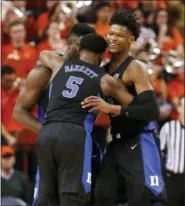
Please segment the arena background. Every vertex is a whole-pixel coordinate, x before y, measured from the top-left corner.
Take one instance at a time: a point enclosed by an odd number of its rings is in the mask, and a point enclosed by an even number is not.
[[[1,74],[1,121],[2,127],[1,140],[2,146],[1,155],[3,163],[1,179],[2,183],[1,188],[2,192],[2,196],[11,196],[22,199],[26,203],[30,204],[32,199],[37,166],[36,149],[36,134],[18,124],[13,118],[13,111],[19,92],[23,86],[28,74],[34,66],[39,54],[43,50],[56,50],[61,52],[65,52],[68,34],[72,25],[78,22],[87,23],[96,29],[96,32],[105,38],[109,30],[109,19],[112,13],[118,9],[124,9],[130,12],[135,12],[138,21],[141,25],[141,34],[139,39],[132,45],[131,52],[133,56],[147,64],[148,70],[157,98],[160,109],[160,117],[157,123],[159,133],[165,122],[178,119],[177,107],[179,98],[184,96],[184,0],[172,1],[158,0],[148,1],[144,0],[104,1],[65,1],[29,0],[15,1],[11,1],[1,1],[1,69],[6,72]],[[99,114],[94,132],[94,138],[102,138],[100,147],[104,148],[107,142],[112,140],[109,134],[109,118],[104,114]],[[13,167],[16,171],[20,171],[17,176],[17,184],[22,184],[22,187],[16,186],[18,191],[14,191],[8,178],[3,177],[3,173],[11,174]],[[105,63],[111,58],[110,54],[106,52],[104,58]],[[37,108],[33,108],[33,113],[37,116]],[[4,170],[3,167],[10,167],[9,171]],[[13,157],[16,156],[15,165]],[[20,20],[23,24],[18,23]]]

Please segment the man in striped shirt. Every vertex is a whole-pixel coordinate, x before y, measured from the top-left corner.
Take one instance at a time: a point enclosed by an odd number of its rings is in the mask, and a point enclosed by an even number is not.
[[[184,119],[184,103],[185,97],[182,97],[179,101],[178,111],[179,115],[179,119],[168,122],[162,127],[160,132],[161,150],[164,158],[165,156],[166,158],[165,163],[166,177],[167,190],[168,198],[168,206],[182,206],[184,202],[184,191],[185,193],[184,186],[184,138],[185,140],[184,133],[185,128]]]

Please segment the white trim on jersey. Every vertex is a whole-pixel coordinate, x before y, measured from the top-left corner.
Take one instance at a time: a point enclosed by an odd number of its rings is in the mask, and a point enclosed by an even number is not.
[[[177,173],[184,173],[184,141],[185,137],[184,136],[184,132],[185,128],[183,127],[182,126],[179,120],[175,121],[176,120],[172,120],[172,121],[165,123],[163,127],[162,127],[159,135],[160,141],[160,147],[161,151],[166,151],[167,158],[166,161],[166,169],[172,172]]]

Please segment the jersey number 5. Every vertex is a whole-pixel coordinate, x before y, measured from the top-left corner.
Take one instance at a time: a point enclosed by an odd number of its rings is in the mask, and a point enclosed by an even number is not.
[[[75,97],[79,89],[79,86],[77,85],[81,85],[83,81],[83,78],[76,77],[72,76],[70,76],[66,84],[66,88],[69,90],[63,90],[62,95],[67,98],[71,98]]]

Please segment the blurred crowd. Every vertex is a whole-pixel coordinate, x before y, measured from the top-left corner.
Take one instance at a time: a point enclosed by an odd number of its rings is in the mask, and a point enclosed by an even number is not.
[[[11,184],[7,186],[9,178],[13,175],[20,184],[27,188],[29,183],[34,184],[34,178],[36,171],[37,163],[35,151],[36,135],[20,125],[12,118],[13,111],[19,92],[24,85],[27,75],[35,65],[37,59],[39,54],[42,50],[56,50],[61,52],[65,52],[67,48],[67,39],[70,29],[75,23],[80,22],[86,23],[95,28],[97,33],[106,38],[109,31],[109,20],[112,13],[119,9],[124,9],[130,12],[134,12],[138,21],[141,26],[141,33],[139,39],[131,46],[131,53],[134,57],[147,64],[149,74],[151,78],[151,82],[154,88],[160,108],[160,117],[158,121],[158,131],[163,126],[165,122],[178,119],[178,108],[179,100],[184,94],[184,1],[170,1],[160,0],[146,1],[142,0],[102,1],[62,1],[52,0],[2,1],[1,38],[2,61],[1,64],[1,90],[2,98],[1,102],[2,110],[2,132],[1,136],[2,142],[2,170],[5,174],[0,177],[4,180],[2,187],[3,196],[15,196],[30,204],[30,196],[23,191],[17,185],[16,192],[11,188]],[[95,138],[107,136],[110,123],[108,117],[104,114],[99,114],[96,122],[96,126],[94,134]],[[111,58],[111,55],[106,51],[104,58],[105,63]],[[37,116],[37,108],[33,108],[33,113]],[[105,147],[106,141],[106,137],[101,146]],[[22,172],[29,176],[29,181],[25,176]]]

